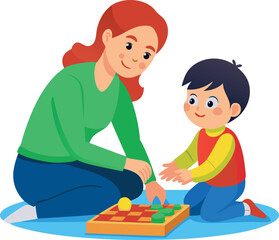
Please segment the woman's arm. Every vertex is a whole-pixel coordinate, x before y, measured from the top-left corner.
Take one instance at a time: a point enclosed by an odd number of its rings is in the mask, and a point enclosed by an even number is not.
[[[150,166],[152,170],[151,177],[147,180],[146,184],[152,181],[156,180],[153,170],[146,152],[140,139],[139,130],[135,111],[130,97],[124,85],[120,82],[120,86],[118,104],[112,122],[112,123],[117,134],[120,142],[127,157],[128,158],[141,160],[147,162]]]
[[[54,120],[55,121],[58,133],[64,146],[71,156],[77,160],[92,165],[122,171],[124,168],[126,161],[126,157],[108,150],[86,142],[84,124],[83,111],[84,107],[83,98],[83,92],[79,82],[74,76],[68,76],[60,80],[56,87],[61,89],[56,89],[59,94],[55,95],[52,100],[52,108]]]

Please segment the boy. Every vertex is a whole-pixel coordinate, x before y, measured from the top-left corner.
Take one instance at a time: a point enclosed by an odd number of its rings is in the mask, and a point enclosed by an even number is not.
[[[184,105],[184,110],[188,118],[196,125],[202,128],[197,134],[187,150],[170,163],[162,165],[167,168],[160,173],[163,179],[177,181],[183,185],[193,181],[198,183],[185,196],[184,203],[190,205],[190,209],[191,215],[195,215],[200,214],[203,219],[209,221],[221,221],[245,215],[252,215],[262,218],[266,218],[266,216],[251,200],[247,199],[242,202],[236,201],[244,191],[245,185],[245,168],[243,156],[240,144],[235,134],[229,129],[224,126],[238,117],[243,111],[248,103],[250,91],[248,82],[245,76],[239,69],[240,65],[236,65],[235,61],[232,63],[219,59],[208,59],[199,62],[190,68],[185,77],[182,86],[189,83],[187,91],[188,97]],[[186,170],[198,161],[199,166],[191,170]]]

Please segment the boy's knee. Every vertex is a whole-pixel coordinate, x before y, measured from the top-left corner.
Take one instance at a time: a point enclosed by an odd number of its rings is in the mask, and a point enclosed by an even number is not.
[[[184,200],[184,204],[190,205],[191,207],[192,204],[192,200],[189,194],[189,192],[185,195]]]

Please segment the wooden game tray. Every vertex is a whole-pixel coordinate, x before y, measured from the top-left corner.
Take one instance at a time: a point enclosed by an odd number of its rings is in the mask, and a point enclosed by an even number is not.
[[[86,233],[97,234],[105,234],[128,235],[137,235],[160,236],[164,236],[168,233],[183,221],[189,216],[189,205],[181,205],[181,210],[175,210],[175,214],[172,216],[165,216],[165,223],[151,223],[151,215],[159,211],[155,210],[150,210],[151,205],[132,205],[132,209],[126,212],[124,211],[119,211],[117,205],[114,205],[93,218],[86,223]],[[164,208],[167,207],[173,208],[173,205],[164,205]]]

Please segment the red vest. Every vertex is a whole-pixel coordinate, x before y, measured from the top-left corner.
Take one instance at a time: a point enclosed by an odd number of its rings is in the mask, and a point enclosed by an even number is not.
[[[199,165],[206,161],[213,149],[218,140],[223,134],[228,133],[232,135],[234,139],[235,143],[235,149],[232,157],[228,163],[222,171],[218,175],[206,182],[207,184],[218,187],[226,187],[235,185],[241,183],[245,178],[245,168],[243,155],[241,147],[239,142],[234,132],[227,128],[225,128],[224,132],[220,135],[216,137],[211,137],[207,135],[205,129],[201,129],[199,134],[198,141],[198,148],[197,146],[198,153],[198,161]]]

